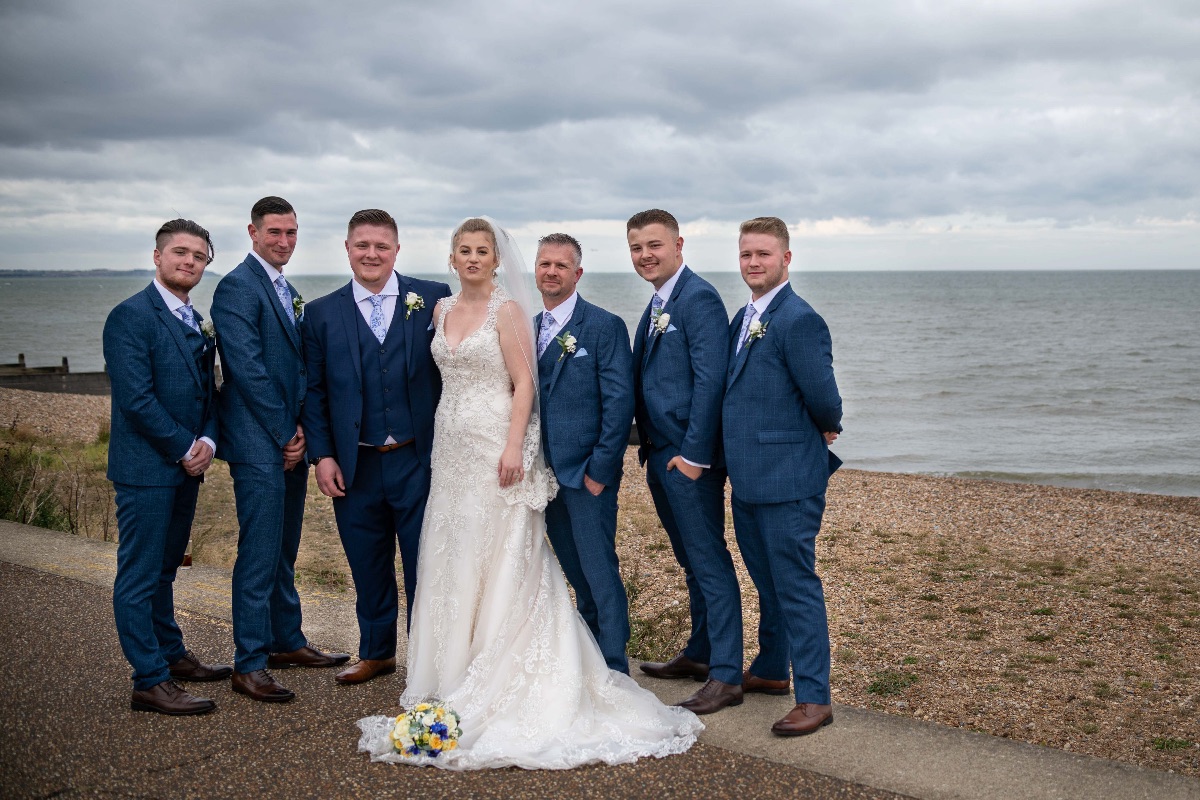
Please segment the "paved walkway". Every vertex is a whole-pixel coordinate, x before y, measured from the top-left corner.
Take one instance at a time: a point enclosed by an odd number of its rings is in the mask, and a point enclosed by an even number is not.
[[[708,716],[700,744],[681,756],[618,767],[589,767],[562,772],[528,772],[514,769],[462,774],[371,764],[356,749],[358,717],[393,710],[403,681],[400,673],[356,687],[337,687],[329,670],[289,670],[280,678],[299,695],[295,702],[276,706],[254,703],[231,692],[228,683],[190,685],[218,702],[218,712],[197,718],[171,718],[128,711],[128,667],[121,656],[112,622],[111,588],[115,566],[115,545],[0,521],[0,795],[7,797],[269,797],[432,795],[466,797],[738,797],[885,798],[897,794],[923,798],[1125,798],[1200,800],[1199,780],[844,706],[835,708],[835,724],[808,738],[784,739],[770,735],[768,726],[791,707],[790,699],[750,695],[742,706]],[[175,602],[189,645],[204,657],[229,663],[232,653],[228,572],[197,566],[179,573]],[[355,652],[357,636],[352,593],[303,592],[306,634],[321,647]],[[682,699],[694,686],[646,678],[640,682],[668,703]]]

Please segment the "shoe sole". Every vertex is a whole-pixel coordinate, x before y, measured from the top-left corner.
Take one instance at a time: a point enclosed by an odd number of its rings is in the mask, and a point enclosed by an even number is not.
[[[130,708],[134,711],[138,711],[156,713],[173,716],[185,716],[205,714],[216,710],[216,705],[210,707],[193,710],[172,711],[163,709],[149,704],[131,701]]]
[[[284,662],[284,663],[268,661],[268,668],[280,670],[294,668],[325,668],[341,666],[349,662],[348,658],[344,660],[334,661],[319,664],[311,663]]]
[[[689,679],[702,683],[708,681],[708,675],[700,676],[693,674],[667,675],[657,674],[641,667],[641,671],[648,676],[658,679],[670,680]]]
[[[814,733],[821,728],[831,724],[833,720],[832,714],[824,720],[818,725],[812,729],[800,731],[783,730],[779,730],[772,726],[772,733],[779,736],[802,736]]]
[[[678,704],[679,707],[686,709],[699,716],[715,713],[725,708],[743,705],[744,699],[738,698],[740,699],[735,700],[713,709],[698,711],[682,703]]]
[[[395,673],[396,667],[381,669],[373,673],[368,677],[360,679],[348,680],[335,676],[335,681],[340,685],[356,685],[367,682],[377,677]]]

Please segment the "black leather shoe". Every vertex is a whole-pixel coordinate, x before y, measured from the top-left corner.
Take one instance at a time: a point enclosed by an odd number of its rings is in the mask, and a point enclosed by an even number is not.
[[[706,684],[690,697],[678,704],[698,715],[710,714],[728,706],[742,705],[744,697],[742,687],[738,685],[724,683],[715,679],[710,679]]]
[[[666,663],[648,662],[640,664],[640,669],[645,673],[653,677],[665,679],[690,678],[698,682],[707,681],[709,673],[709,665],[691,660],[681,653]]]
[[[265,702],[288,702],[296,696],[292,691],[283,686],[264,668],[247,673],[233,673],[231,684],[233,691],[247,696],[254,700]]]
[[[329,667],[341,665],[349,661],[351,655],[342,653],[325,653],[310,645],[306,645],[300,649],[287,653],[269,655],[268,662],[268,667],[275,669],[294,667]]]
[[[212,700],[191,695],[170,679],[145,690],[133,690],[131,700],[131,710],[152,712],[170,715],[196,715],[211,712],[217,707]]]
[[[230,677],[233,671],[232,667],[227,665],[209,665],[202,663],[192,651],[187,650],[183,658],[171,665],[169,669],[172,679],[190,681],[217,681]]]

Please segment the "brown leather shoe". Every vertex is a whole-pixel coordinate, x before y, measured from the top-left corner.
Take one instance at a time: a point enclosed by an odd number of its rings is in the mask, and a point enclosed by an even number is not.
[[[697,692],[677,705],[687,709],[698,715],[710,714],[728,706],[735,706],[743,703],[743,691],[741,685],[727,684],[715,679],[710,679]]]
[[[645,673],[653,677],[667,679],[690,678],[698,682],[707,681],[709,673],[709,665],[691,660],[681,653],[666,663],[648,662],[640,664],[640,669]]]
[[[207,713],[216,709],[216,704],[212,700],[191,695],[171,680],[167,680],[145,690],[133,690],[131,699],[130,710],[153,712],[170,715],[194,715]]]
[[[180,660],[169,666],[170,674],[172,679],[190,681],[217,681],[230,677],[233,671],[232,666],[216,664],[212,665],[203,664],[192,651],[188,650]]]
[[[381,660],[361,660],[353,665],[335,675],[335,681],[340,684],[347,685],[363,683],[377,676],[394,673],[396,666],[395,657]]]
[[[292,700],[295,696],[294,692],[281,685],[265,668],[247,673],[234,673],[231,680],[232,691],[243,694],[254,700],[265,702],[286,702]]]
[[[771,729],[776,735],[785,736],[799,736],[811,734],[823,726],[831,724],[833,720],[832,709],[831,705],[825,705],[806,703],[802,703],[795,706],[793,710],[774,724]]]
[[[269,655],[268,668],[278,669],[292,667],[327,667],[338,666],[349,661],[351,655],[342,653],[325,653],[308,644],[300,649],[287,653]]]
[[[747,670],[743,674],[742,688],[744,693],[759,693],[780,696],[789,694],[790,680],[771,680],[757,677]]]

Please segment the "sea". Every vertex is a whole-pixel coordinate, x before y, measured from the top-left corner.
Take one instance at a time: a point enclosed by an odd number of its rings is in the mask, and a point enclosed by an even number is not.
[[[1146,271],[795,272],[791,286],[825,318],[832,333],[835,370],[844,403],[844,432],[833,448],[850,468],[1200,497],[1200,271]],[[149,274],[71,276],[69,294],[62,291],[63,276],[0,276],[0,363],[14,363],[23,352],[28,366],[58,365],[65,355],[73,372],[103,370],[101,333],[108,310],[149,283]],[[579,285],[581,295],[621,316],[632,331],[650,298],[650,287],[633,273],[587,272]],[[738,272],[700,273],[718,289],[730,315],[750,298]],[[305,299],[314,299],[343,285],[349,276],[289,275]],[[194,305],[206,313],[217,281],[211,274],[193,293]]]

